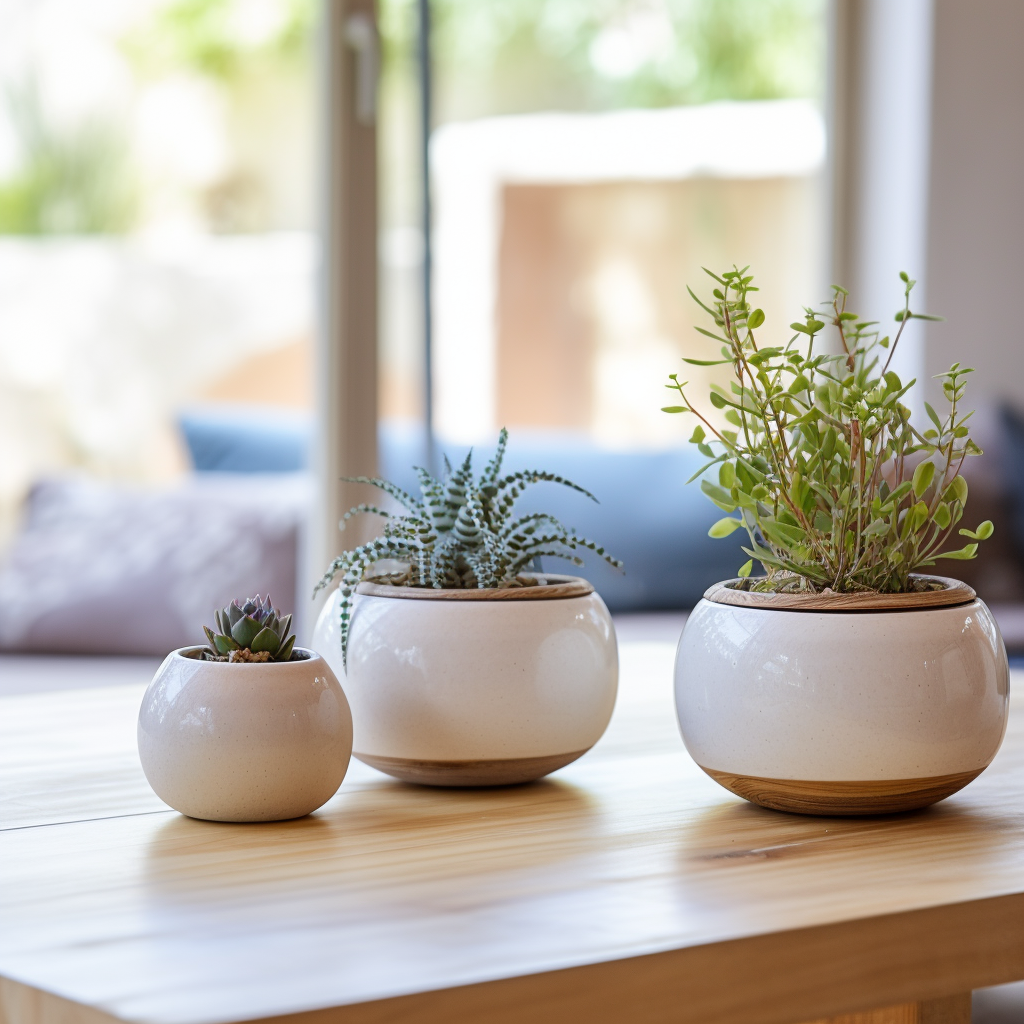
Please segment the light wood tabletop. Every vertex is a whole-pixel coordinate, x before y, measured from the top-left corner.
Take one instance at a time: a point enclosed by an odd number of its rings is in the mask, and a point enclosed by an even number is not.
[[[850,820],[795,817],[747,805],[706,778],[684,752],[672,713],[670,644],[623,644],[621,694],[611,728],[591,753],[544,782],[501,790],[450,791],[404,786],[355,762],[338,795],[312,817],[281,824],[229,825],[189,820],[166,808],[148,789],[135,753],[135,719],[143,688],[124,686],[0,699],[0,1024],[96,1024],[113,1019],[150,1024],[212,1024],[279,1017],[311,1024],[634,1022],[657,1024],[794,1024],[829,1017],[846,1022],[961,1024],[969,1019],[969,989],[1024,978],[1024,706],[1015,701],[1006,742],[992,767],[963,792],[927,811],[888,818]]]

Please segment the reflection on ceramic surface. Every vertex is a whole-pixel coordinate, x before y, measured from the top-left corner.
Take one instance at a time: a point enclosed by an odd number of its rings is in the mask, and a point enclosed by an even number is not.
[[[350,634],[348,676],[342,675],[338,619],[338,596],[336,591],[319,617],[314,642],[342,678],[353,709],[356,751],[374,756],[443,761],[526,758],[586,750],[601,737],[610,719],[617,691],[618,661],[615,633],[608,610],[597,594],[562,599],[494,601],[420,600],[357,595]]]
[[[198,661],[175,651],[165,659],[144,696],[138,723],[139,754],[145,774],[157,795],[171,806],[192,817],[224,821],[266,821],[293,818],[310,813],[329,799],[341,785],[351,756],[352,720],[345,694],[329,665],[312,651],[307,659],[282,663],[236,664]]]
[[[1008,710],[1008,668],[1005,650],[993,617],[983,602],[913,611],[843,613],[778,610],[701,602],[688,619],[677,650],[675,699],[685,746],[700,765],[720,771],[768,778],[831,781],[923,778],[981,769],[991,762],[1003,738]]]

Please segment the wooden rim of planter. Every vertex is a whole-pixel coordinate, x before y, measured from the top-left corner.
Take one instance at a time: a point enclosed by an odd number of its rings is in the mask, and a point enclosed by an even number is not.
[[[940,583],[941,589],[897,594],[863,593],[777,594],[736,590],[734,586],[742,581],[738,578],[718,583],[708,589],[703,596],[709,602],[739,606],[804,611],[896,611],[966,604],[976,599],[976,592],[961,581],[946,577],[915,574],[912,578]]]
[[[366,582],[361,582],[356,589],[356,594],[377,597],[422,600],[493,601],[544,600],[572,598],[585,596],[594,592],[593,586],[584,579],[566,575],[543,573],[536,576],[541,583],[535,586],[446,590]]]

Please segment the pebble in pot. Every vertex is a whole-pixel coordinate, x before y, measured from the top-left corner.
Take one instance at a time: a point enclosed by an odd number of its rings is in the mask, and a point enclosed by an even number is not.
[[[291,621],[258,596],[245,602],[236,601],[215,613],[216,631],[205,626],[210,646],[186,648],[171,652],[160,667],[144,696],[138,720],[138,746],[143,769],[156,794],[174,809],[194,818],[236,822],[274,821],[299,817],[314,811],[334,795],[346,774],[352,750],[352,719],[347,699],[330,665],[315,652],[297,647],[289,631]]]

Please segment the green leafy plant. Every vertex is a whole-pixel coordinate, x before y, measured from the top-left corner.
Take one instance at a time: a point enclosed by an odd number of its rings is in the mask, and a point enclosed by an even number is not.
[[[257,595],[244,602],[234,601],[226,607],[215,612],[216,631],[207,626],[203,626],[211,647],[200,652],[205,660],[240,662],[282,662],[293,660],[296,635],[289,635],[292,619],[291,613],[283,617],[272,605],[269,595],[263,600]]]
[[[359,513],[373,513],[386,519],[382,537],[338,555],[318,584],[317,592],[340,574],[340,620],[343,655],[346,659],[352,600],[356,588],[363,579],[386,584],[439,589],[497,588],[536,585],[536,579],[523,573],[539,556],[559,557],[581,566],[578,549],[592,550],[617,569],[623,565],[595,543],[580,536],[551,515],[536,512],[513,518],[514,504],[528,485],[543,481],[562,484],[596,501],[592,493],[550,471],[521,471],[500,475],[508,438],[507,430],[502,429],[495,454],[477,479],[472,474],[472,450],[454,471],[446,457],[443,478],[437,479],[425,469],[416,467],[421,494],[418,499],[386,480],[363,477],[345,478],[353,482],[370,484],[382,490],[407,511],[399,515],[370,504],[357,505],[345,514],[340,526]],[[404,563],[404,568],[394,573],[373,573],[374,566],[383,559]]]
[[[719,275],[706,271],[716,281],[710,305],[689,293],[713,321],[714,329],[696,329],[720,345],[720,359],[683,361],[700,366],[731,364],[734,377],[728,390],[712,384],[709,403],[723,413],[728,426],[717,427],[690,402],[676,373],[666,386],[679,393],[682,404],[665,407],[667,413],[692,413],[698,421],[691,440],[710,461],[697,473],[704,493],[729,516],[716,522],[708,533],[722,538],[744,528],[750,541],[743,549],[750,557],[738,574],[748,578],[757,559],[767,574],[743,586],[764,591],[808,590],[902,592],[930,586],[912,575],[941,559],[971,559],[994,528],[987,520],[974,530],[959,528],[967,544],[950,550],[949,542],[963,514],[969,488],[960,473],[965,458],[982,452],[971,439],[962,405],[968,368],[956,363],[939,378],[948,407],[943,417],[925,402],[930,425],[923,432],[911,423],[910,408],[902,401],[916,381],[905,383],[889,367],[902,334],[912,319],[942,319],[911,311],[910,296],[915,282],[901,272],[905,298],[895,337],[882,336],[877,324],[847,310],[847,291],[837,285],[821,313],[807,306],[803,320],[790,324],[794,334],[785,346],[758,345],[757,332],[766,318],[748,299],[756,289],[748,268],[735,268]],[[821,334],[828,323],[835,329],[835,349],[823,351]],[[717,482],[705,475],[717,465]]]

